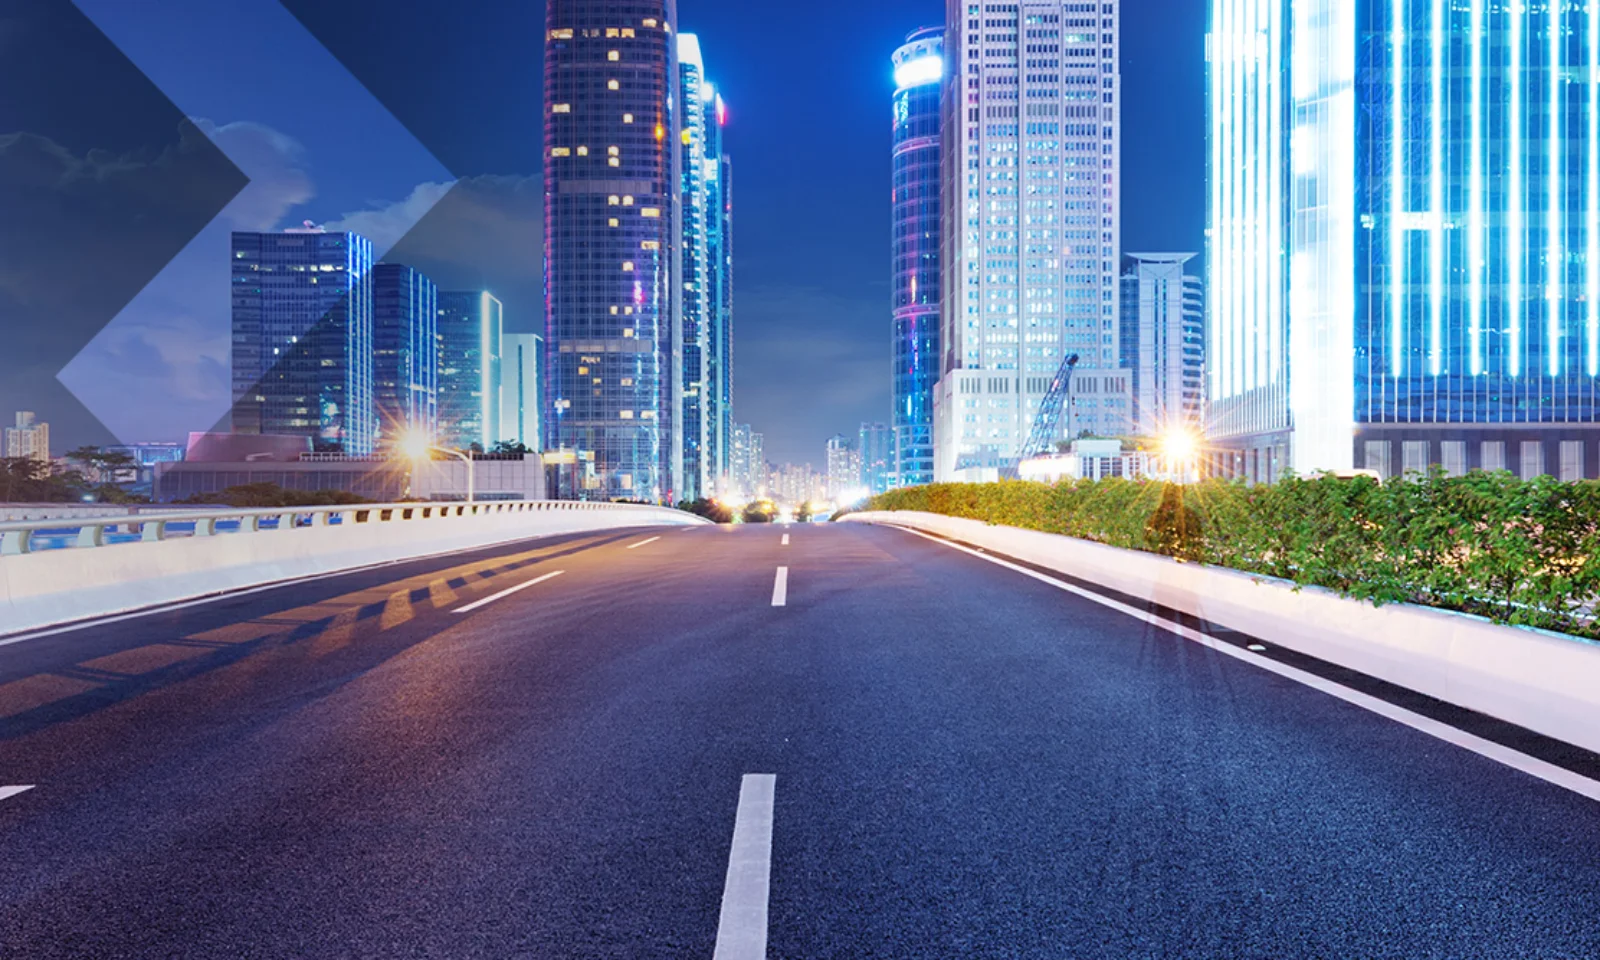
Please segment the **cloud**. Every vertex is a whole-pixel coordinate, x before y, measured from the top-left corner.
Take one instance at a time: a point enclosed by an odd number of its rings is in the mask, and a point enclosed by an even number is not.
[[[380,248],[393,244],[383,256],[387,261],[408,264],[428,275],[441,289],[488,289],[505,304],[508,330],[537,330],[543,324],[543,186],[541,177],[486,175],[461,179],[453,184],[424,183],[402,201],[349,214],[324,226],[331,230],[353,230],[372,238]],[[421,211],[427,212],[403,238],[395,236],[397,223],[409,222]]]
[[[210,429],[231,406],[231,309],[228,262],[232,232],[279,229],[294,210],[316,197],[302,144],[270,127],[250,121],[220,125],[204,118],[193,120],[195,129],[211,139],[251,181],[61,372],[60,379],[116,436],[128,441],[181,438],[186,432]],[[71,169],[67,176],[101,177],[117,166],[113,158],[92,158],[94,171]]]
[[[322,224],[329,232],[352,232],[360,234],[373,242],[376,249],[388,251],[416,226],[440,200],[450,193],[454,183],[429,182],[418,185],[405,199],[364,210],[346,213],[342,218]]]
[[[312,179],[305,167],[305,150],[297,140],[270,127],[252,122],[238,122],[220,126],[206,119],[196,119],[195,123],[240,169],[251,181],[222,214],[234,230],[263,231],[279,227],[291,210],[313,200],[316,194]]]

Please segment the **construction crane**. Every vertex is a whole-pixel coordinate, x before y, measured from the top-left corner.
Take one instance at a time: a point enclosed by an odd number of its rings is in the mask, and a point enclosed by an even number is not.
[[[1017,459],[1017,463],[1052,452],[1060,435],[1060,426],[1063,413],[1070,401],[1072,374],[1080,359],[1078,354],[1069,354],[1064,359],[1039,409],[1028,439]]]

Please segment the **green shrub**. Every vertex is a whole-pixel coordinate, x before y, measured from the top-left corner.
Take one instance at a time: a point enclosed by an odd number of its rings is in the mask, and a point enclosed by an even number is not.
[[[922,511],[1060,534],[1114,546],[1147,551],[1321,587],[1376,604],[1406,602],[1477,613],[1497,622],[1538,627],[1600,639],[1600,627],[1592,616],[1600,596],[1600,482],[1562,483],[1546,476],[1526,482],[1506,473],[1475,472],[1455,479],[1437,472],[1383,485],[1367,478],[1287,478],[1275,484],[1251,486],[1217,479],[1185,486],[1142,480],[1063,481],[1055,486],[1018,480],[989,484],[937,484],[894,491],[874,498],[864,509]]]

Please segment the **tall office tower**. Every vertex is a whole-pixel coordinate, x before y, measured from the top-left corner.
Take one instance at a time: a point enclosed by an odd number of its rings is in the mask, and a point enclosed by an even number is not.
[[[707,459],[715,488],[723,491],[737,484],[732,478],[732,440],[733,277],[732,162],[724,147],[724,133],[729,113],[721,95],[708,86],[703,95],[708,96],[706,138],[705,208],[707,212],[707,280],[708,320],[706,354],[707,362],[705,400]]]
[[[438,427],[438,383],[437,288],[429,278],[407,265],[380,263],[373,268],[374,363],[374,399],[378,420],[378,444],[392,443],[407,436],[419,436],[436,443]]]
[[[1066,355],[1079,355],[1078,376],[1115,373],[1118,349],[1117,299],[1120,252],[1120,76],[1118,64],[1118,2],[1015,0],[1004,3],[947,0],[944,95],[941,332],[941,378],[935,392],[935,474],[949,480],[959,468],[1002,468],[1014,462],[1032,431],[1040,407]],[[1107,422],[1117,418],[1116,398],[1106,397],[1095,414]]]
[[[750,457],[749,461],[750,471],[747,480],[749,488],[747,492],[752,497],[763,496],[767,494],[770,488],[770,472],[768,463],[765,459],[764,442],[764,434],[752,431],[750,435]]]
[[[677,39],[679,71],[678,101],[681,105],[681,132],[680,155],[681,186],[682,355],[683,359],[681,420],[683,460],[681,499],[708,497],[714,490],[713,466],[709,461],[708,386],[710,363],[708,352],[713,308],[710,299],[709,229],[712,217],[707,192],[707,130],[716,120],[708,117],[710,87],[698,38],[693,34],[680,34]]]
[[[15,413],[15,426],[5,428],[5,456],[14,459],[29,459],[45,462],[50,461],[49,428],[47,423],[37,421],[35,413],[23,411]]]
[[[861,464],[860,485],[873,494],[883,493],[897,485],[895,472],[897,463],[896,432],[892,427],[881,423],[863,423],[860,428],[858,449]]]
[[[499,300],[486,291],[438,292],[438,417],[439,445],[464,452],[476,445],[487,452],[501,437],[500,420],[503,369],[500,354],[503,335],[503,307]]]
[[[570,454],[580,469],[563,473],[560,497],[670,501],[683,493],[683,435],[678,413],[683,395],[682,252],[679,242],[681,128],[675,0],[548,0],[545,58],[545,113],[546,447]]]
[[[1136,253],[1123,256],[1121,303],[1121,366],[1128,371],[1131,388],[1133,433],[1155,437],[1176,429],[1197,433],[1204,427],[1205,322],[1202,279],[1186,272],[1185,265],[1196,256],[1191,253]]]
[[[232,427],[237,433],[310,436],[318,449],[361,457],[373,453],[377,424],[374,399],[373,251],[371,241],[355,233],[330,233],[310,226],[281,233],[233,233],[232,238]]]
[[[860,487],[862,468],[862,458],[860,450],[854,441],[839,433],[826,442],[826,493],[828,499],[837,500]]]
[[[502,377],[499,440],[513,444],[520,443],[532,452],[542,452],[541,414],[542,402],[541,365],[543,357],[542,337],[529,333],[503,333],[502,338],[501,361]]]
[[[755,492],[750,483],[752,466],[751,455],[751,428],[749,424],[735,424],[731,432],[730,453],[730,471],[728,495],[737,499],[753,496]]]
[[[1211,315],[1209,445],[1224,448],[1211,463],[1218,470],[1262,481],[1324,469],[1369,468],[1388,476],[1437,464],[1452,473],[1479,467],[1572,478],[1600,476],[1600,186],[1600,9],[1594,5],[1403,2],[1356,4],[1322,0],[1214,0],[1210,43],[1211,166],[1209,288]]]
[[[927,28],[913,32],[892,58],[896,88],[893,104],[893,428],[896,434],[897,459],[892,469],[898,485],[909,486],[931,483],[934,479],[933,394],[940,375],[940,352],[941,80],[944,74],[943,28]]]

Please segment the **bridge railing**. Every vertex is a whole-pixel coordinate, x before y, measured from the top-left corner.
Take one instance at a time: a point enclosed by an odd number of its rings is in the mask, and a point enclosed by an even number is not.
[[[176,537],[206,537],[244,533],[287,532],[304,527],[325,527],[372,523],[427,522],[466,517],[526,519],[525,514],[547,511],[637,511],[644,515],[662,508],[633,504],[616,504],[574,501],[481,501],[472,504],[457,502],[369,504],[307,507],[247,508],[218,507],[213,509],[0,522],[0,556],[14,556],[61,547],[89,548],[129,542],[157,542]]]

